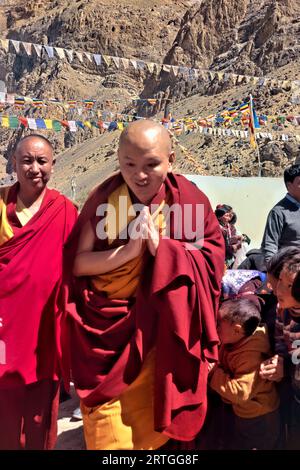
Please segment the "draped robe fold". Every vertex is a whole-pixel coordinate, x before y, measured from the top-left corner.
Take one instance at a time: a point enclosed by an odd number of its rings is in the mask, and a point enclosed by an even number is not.
[[[217,360],[218,335],[216,329],[216,314],[224,265],[224,242],[218,223],[207,198],[197,187],[180,175],[169,174],[161,190],[151,203],[159,203],[168,193],[171,204],[177,203],[182,211],[182,218],[170,216],[170,237],[161,239],[155,258],[145,251],[140,278],[135,297],[124,299],[114,299],[92,288],[89,278],[85,277],[69,280],[68,326],[70,342],[71,366],[77,392],[85,406],[93,407],[106,403],[122,394],[139,375],[149,351],[155,349],[154,388],[154,430],[177,440],[190,441],[197,435],[204,421],[206,410],[207,362]],[[66,265],[70,273],[80,231],[89,219],[96,228],[97,221],[96,210],[99,205],[108,201],[109,195],[124,182],[120,173],[107,180],[94,191],[86,203],[71,237],[65,255]],[[193,233],[185,233],[185,213],[195,231],[197,204],[203,206],[203,236],[198,240]],[[124,240],[117,239],[109,246],[107,240],[97,239],[93,250],[105,250],[124,244]]]
[[[62,369],[61,357],[63,340],[61,327],[63,310],[61,285],[62,279],[62,262],[63,246],[76,220],[77,212],[73,204],[66,198],[55,190],[46,189],[41,206],[23,227],[18,217],[17,208],[18,182],[9,188],[0,188],[0,338],[1,349],[0,366],[0,398],[9,394],[13,404],[13,394],[25,396],[25,387],[35,387],[35,397],[38,397],[37,383],[41,385],[41,396],[44,388],[52,401],[57,395],[57,386],[52,394],[48,390],[53,388],[53,382],[58,382]],[[2,428],[0,415],[0,441],[2,432],[5,433],[5,422]],[[36,398],[31,403],[38,409]],[[46,391],[44,383],[49,383],[49,386]],[[17,412],[12,405],[11,413]],[[44,397],[40,396],[41,403]]]

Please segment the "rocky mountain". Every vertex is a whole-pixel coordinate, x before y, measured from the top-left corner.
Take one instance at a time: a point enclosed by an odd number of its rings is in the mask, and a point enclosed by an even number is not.
[[[125,0],[121,2],[114,0],[49,0],[39,1],[0,1],[0,25],[2,37],[77,50],[156,62],[247,75],[266,76],[283,80],[297,80],[300,72],[300,0]],[[205,117],[253,93],[258,111],[267,114],[300,115],[299,99],[300,91],[292,87],[279,87],[271,81],[267,87],[243,82],[237,85],[230,80],[211,79],[205,73],[193,78],[161,71],[156,74],[140,70],[101,66],[100,68],[88,61],[39,58],[35,56],[18,55],[0,50],[0,80],[5,81],[9,92],[37,97],[65,99],[90,97],[114,107],[112,111],[132,110],[132,97],[169,97],[172,114],[179,118],[187,115]],[[179,137],[181,143],[193,154],[208,174],[235,174],[246,175],[257,174],[257,156],[246,141],[205,136],[197,132]],[[287,142],[260,141],[260,149],[266,175],[278,175],[287,163],[295,160],[299,152],[298,140]],[[50,133],[58,151],[73,145],[72,152],[76,154],[76,145],[92,137],[99,148],[90,151],[93,155],[89,160],[96,160],[90,171],[88,166],[84,173],[96,171],[98,161],[100,173],[107,150],[103,139],[96,129],[77,132],[75,138],[68,133]],[[18,136],[16,132],[1,129],[0,164],[8,157],[7,148]],[[194,172],[197,168],[178,153],[178,170]],[[64,111],[49,107],[45,117],[55,115],[58,119],[69,118]],[[161,110],[147,107],[138,109],[139,114],[152,115]],[[300,131],[286,123],[283,127],[297,135]],[[78,160],[79,172],[86,167],[85,162]],[[112,168],[116,165],[115,156],[111,156]],[[74,169],[64,169],[71,174]]]

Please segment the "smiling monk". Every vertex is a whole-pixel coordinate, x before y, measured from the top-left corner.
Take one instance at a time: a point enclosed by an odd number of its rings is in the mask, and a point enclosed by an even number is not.
[[[217,359],[217,337],[215,317],[224,262],[223,238],[207,197],[184,177],[171,172],[174,156],[168,131],[159,124],[148,120],[140,120],[129,125],[121,134],[118,153],[120,172],[111,177],[94,190],[84,207],[72,236],[66,258],[74,274],[69,305],[69,320],[72,368],[76,388],[81,400],[85,438],[88,449],[155,449],[167,445],[168,440],[184,441],[188,449],[202,426],[206,411],[207,363]],[[72,253],[76,253],[74,263]]]
[[[60,303],[63,245],[76,219],[77,210],[68,199],[56,191],[47,188],[54,162],[52,145],[44,136],[30,135],[21,139],[14,150],[13,159],[18,181],[13,186],[0,188],[0,339],[1,343],[0,366],[0,449],[51,449],[55,443],[58,402],[58,386],[60,374],[61,340],[60,327],[62,307]]]

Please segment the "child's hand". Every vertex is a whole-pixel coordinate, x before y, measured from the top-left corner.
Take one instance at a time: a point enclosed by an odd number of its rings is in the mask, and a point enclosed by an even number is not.
[[[217,363],[215,362],[210,362],[212,363],[208,363],[208,373],[212,373],[210,372],[216,367]]]
[[[284,377],[283,357],[276,355],[260,364],[260,369],[259,374],[262,379],[278,382]]]

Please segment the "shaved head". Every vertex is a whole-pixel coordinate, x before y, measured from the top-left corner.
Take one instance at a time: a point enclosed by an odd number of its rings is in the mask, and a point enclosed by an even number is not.
[[[120,147],[124,144],[129,144],[141,149],[145,150],[155,145],[159,145],[160,149],[164,152],[169,156],[172,151],[172,145],[170,136],[168,131],[160,124],[151,120],[147,120],[141,119],[142,120],[135,121],[129,124],[129,125],[122,133],[120,137],[119,146]]]
[[[175,158],[172,149],[171,140],[168,132],[162,125],[150,120],[140,120],[132,123],[122,132],[120,139],[118,153],[121,173],[128,187],[143,204],[148,204],[159,191],[163,184],[167,176],[172,170],[172,164]]]
[[[21,148],[25,143],[30,142],[34,140],[39,140],[48,146],[51,150],[51,154],[53,155],[54,150],[52,145],[50,141],[45,137],[41,135],[37,134],[29,134],[31,135],[27,135],[19,140],[16,145],[13,152],[14,155],[18,154]]]

